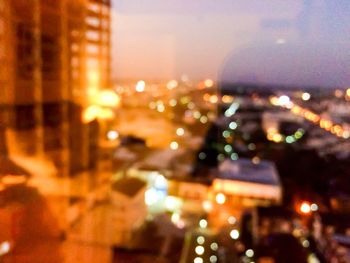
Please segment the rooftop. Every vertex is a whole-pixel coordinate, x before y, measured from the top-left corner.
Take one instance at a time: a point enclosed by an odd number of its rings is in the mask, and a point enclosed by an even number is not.
[[[142,188],[146,186],[146,182],[143,181],[137,178],[131,177],[126,177],[128,178],[123,178],[119,180],[112,184],[112,188],[113,190],[121,193],[130,197],[132,197],[136,195]]]
[[[224,160],[219,166],[219,173],[218,178],[223,179],[235,180],[239,181],[259,183],[259,184],[278,185],[280,184],[279,178],[274,164],[268,161],[262,160],[257,163],[253,163],[250,159],[241,159],[234,161],[229,159]]]

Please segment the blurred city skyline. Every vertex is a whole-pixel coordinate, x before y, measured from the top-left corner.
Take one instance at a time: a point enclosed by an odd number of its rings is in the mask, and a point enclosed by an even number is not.
[[[318,86],[341,87],[346,86],[350,80],[349,72],[350,68],[349,51],[350,41],[347,37],[350,32],[350,3],[344,0],[328,1],[315,0],[277,1],[262,2],[258,1],[222,1],[218,4],[210,0],[192,1],[156,0],[152,1],[140,0],[135,1],[115,0],[113,4],[112,43],[112,78],[117,79],[136,79],[155,80],[178,79],[185,74],[191,79],[211,78],[218,81],[278,84],[297,86]]]
[[[327,262],[350,263],[350,70],[350,31],[349,0],[249,0],[78,0],[0,0],[0,182],[0,262],[85,263],[157,262],[162,263],[232,263],[261,262],[288,263]]]

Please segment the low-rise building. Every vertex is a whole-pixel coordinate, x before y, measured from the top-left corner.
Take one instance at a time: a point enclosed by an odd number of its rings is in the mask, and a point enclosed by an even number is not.
[[[112,186],[111,197],[111,202],[114,208],[115,208],[112,214],[113,225],[115,234],[113,238],[113,243],[119,245],[125,244],[130,241],[131,235],[133,230],[143,223],[147,215],[147,208],[145,202],[145,194],[147,185],[146,182],[134,177],[128,177],[117,180]]]
[[[219,176],[213,180],[212,189],[215,193],[223,193],[228,197],[237,198],[241,198],[243,202],[238,202],[244,205],[250,206],[254,206],[267,203],[276,204],[280,203],[282,196],[282,189],[276,168],[272,162],[259,160],[240,159],[236,161],[227,159],[219,165]]]

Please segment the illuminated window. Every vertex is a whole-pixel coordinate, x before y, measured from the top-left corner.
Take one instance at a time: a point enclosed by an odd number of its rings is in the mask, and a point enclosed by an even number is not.
[[[89,43],[86,47],[86,51],[91,54],[97,54],[99,51],[99,46],[90,44]]]
[[[100,19],[99,19],[95,17],[87,17],[85,20],[87,24],[93,26],[98,27],[100,24]]]
[[[90,3],[88,7],[88,9],[92,11],[97,13],[100,12],[101,8],[101,6],[99,4],[95,3]]]
[[[79,50],[79,45],[77,44],[72,44],[71,47],[72,52],[78,52]]]
[[[78,67],[79,65],[79,58],[75,57],[72,57],[71,62],[71,66],[74,67]]]
[[[87,63],[87,67],[91,69],[92,68],[98,68],[99,66],[99,61],[97,59],[89,58],[88,58],[86,62]]]
[[[100,39],[100,35],[99,32],[90,30],[86,32],[86,36],[88,40],[98,41]]]
[[[72,73],[72,77],[73,79],[77,79],[79,76],[79,71],[77,70],[73,70]]]
[[[72,30],[71,32],[71,36],[74,37],[78,37],[80,34],[78,30]]]

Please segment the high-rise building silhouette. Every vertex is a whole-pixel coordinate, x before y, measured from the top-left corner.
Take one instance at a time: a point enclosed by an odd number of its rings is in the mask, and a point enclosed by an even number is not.
[[[96,127],[93,123],[85,124],[81,121],[82,111],[92,103],[92,99],[99,89],[105,88],[109,85],[110,65],[110,0],[2,0],[0,5],[0,151],[12,156],[31,157],[40,156],[53,162],[58,172],[58,176],[68,175],[82,170],[91,168],[94,164],[97,144]]]

